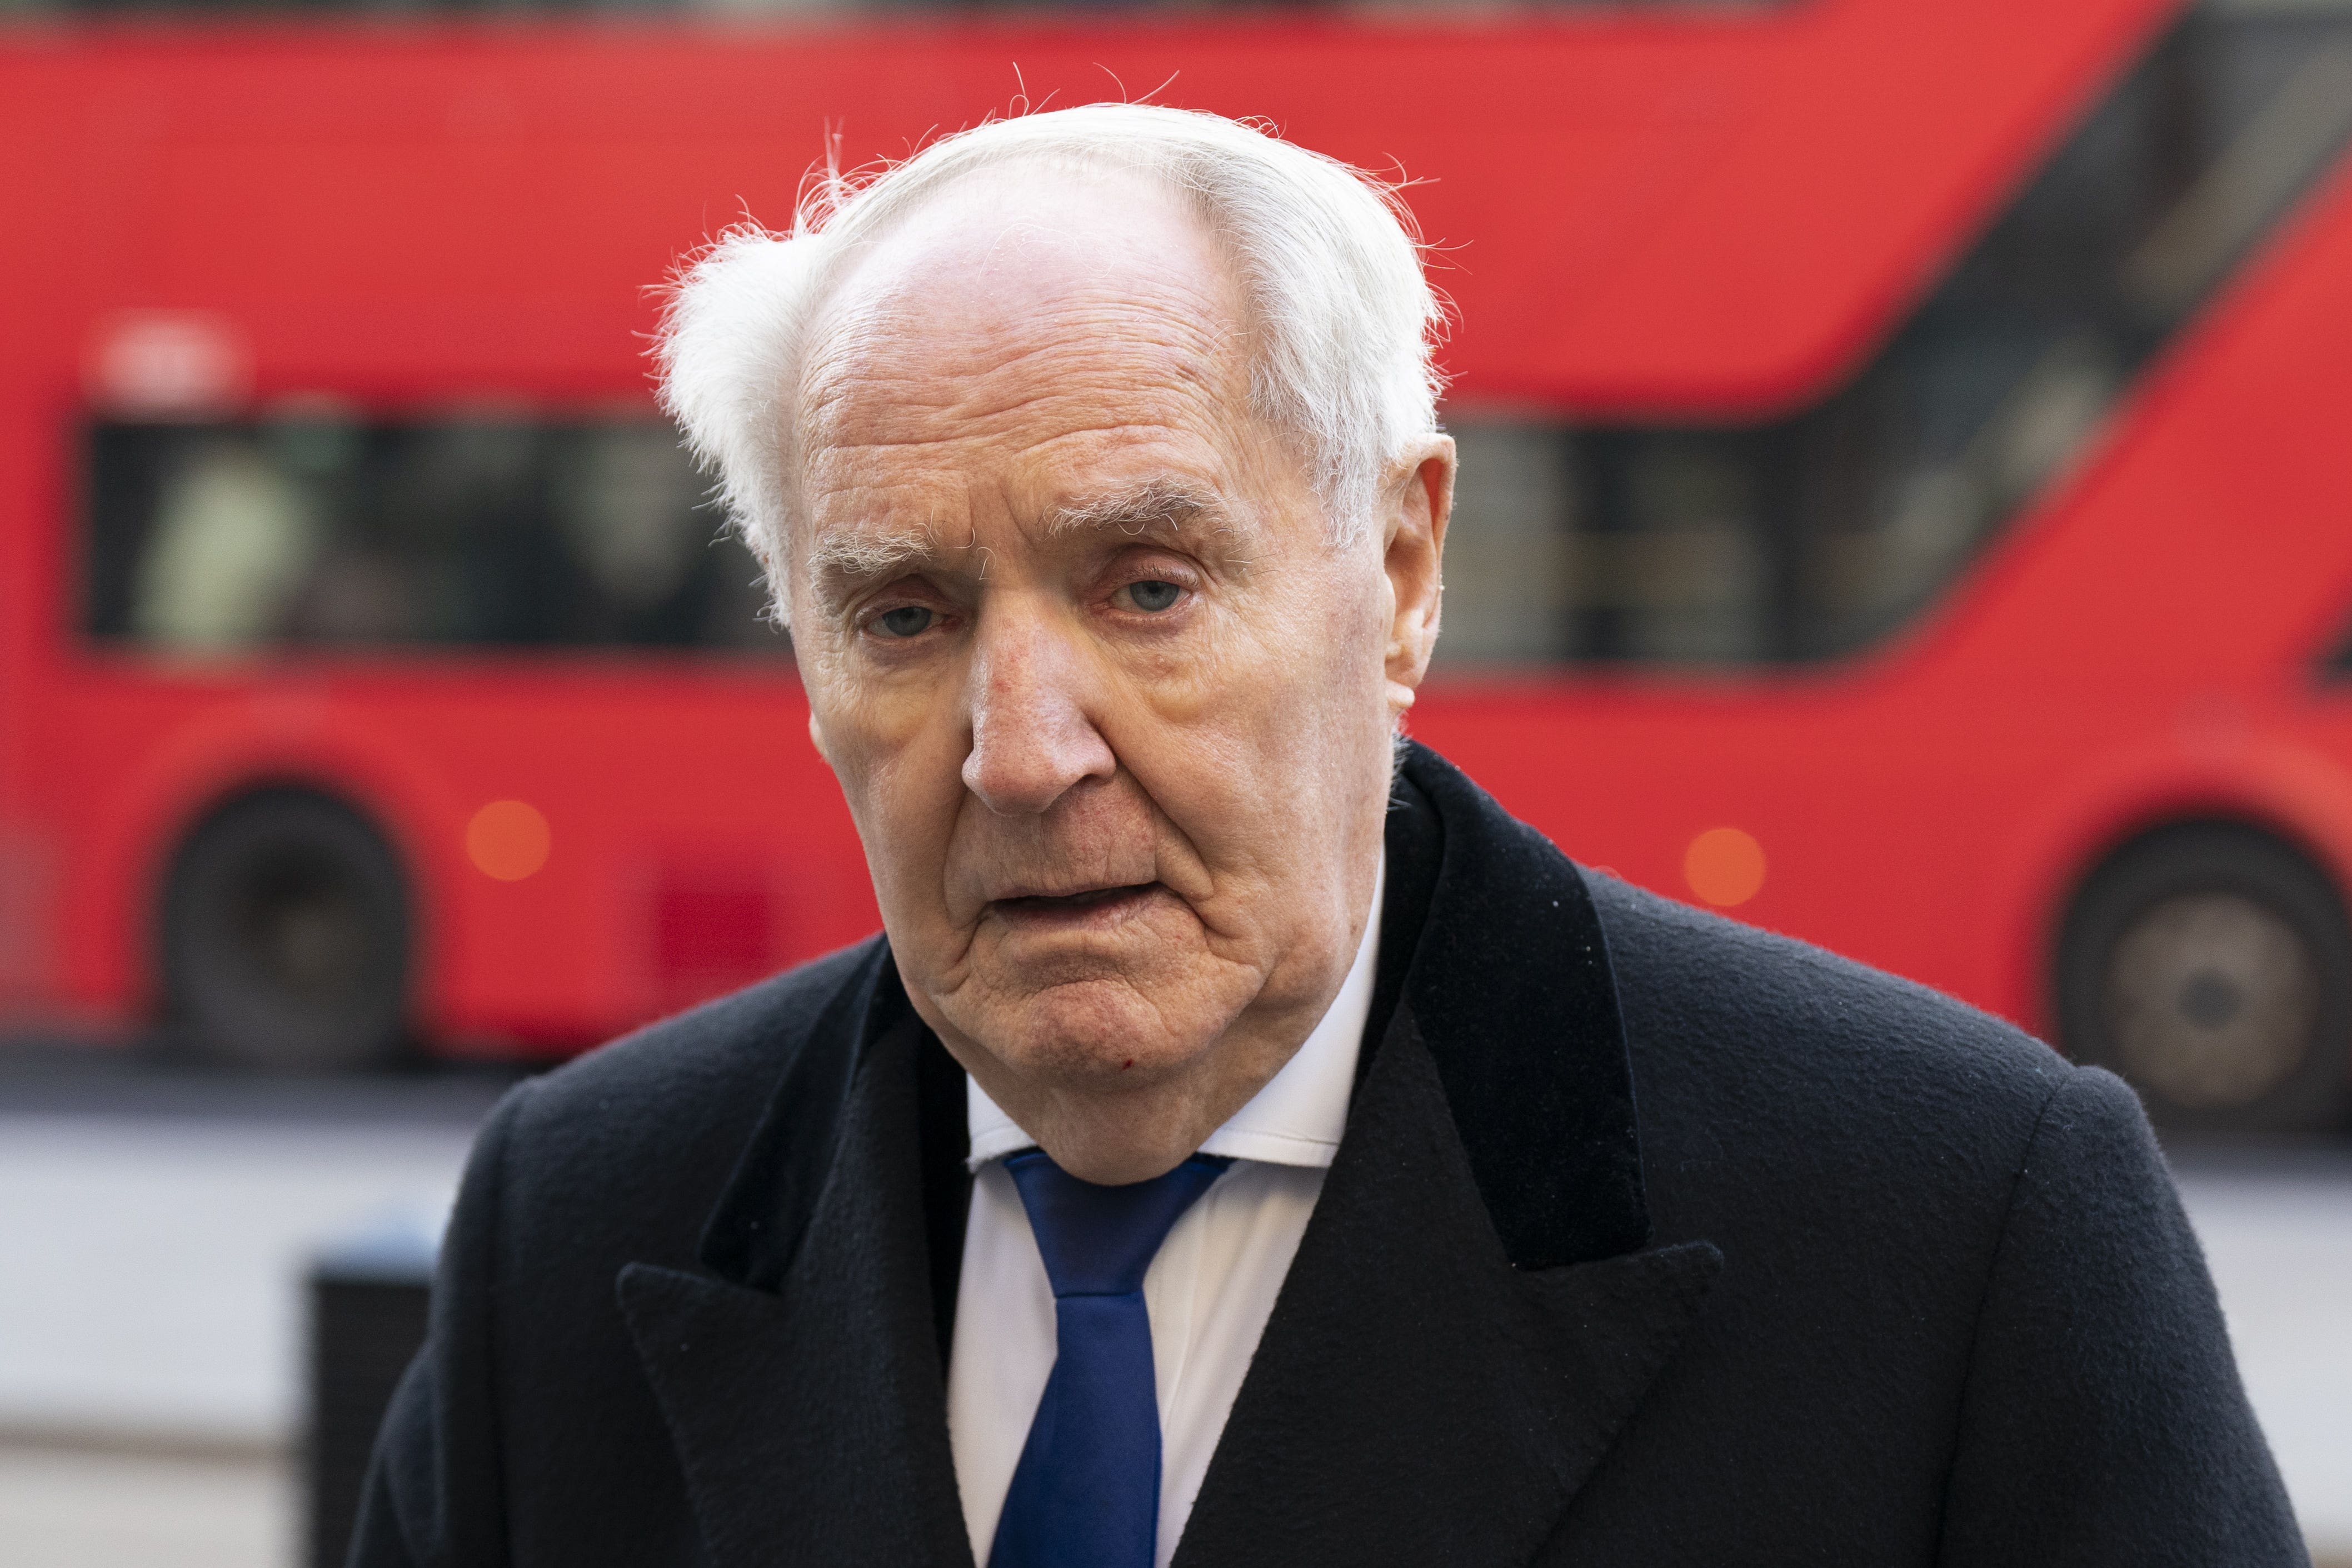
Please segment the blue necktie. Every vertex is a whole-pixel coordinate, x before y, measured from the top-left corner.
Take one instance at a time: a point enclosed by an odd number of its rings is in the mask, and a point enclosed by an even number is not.
[[[1162,1451],[1150,1325],[1142,1290],[1145,1273],[1172,1225],[1231,1163],[1223,1157],[1196,1154],[1159,1178],[1127,1185],[1100,1186],[1071,1176],[1034,1149],[1004,1161],[1024,1202],[1055,1299],[1058,1351],[1001,1513],[987,1568],[1152,1568],[1156,1545]]]

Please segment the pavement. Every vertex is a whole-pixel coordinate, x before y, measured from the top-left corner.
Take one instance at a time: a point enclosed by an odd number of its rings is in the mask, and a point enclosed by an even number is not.
[[[495,1074],[290,1083],[215,1078],[123,1058],[0,1048],[0,1563],[10,1568],[293,1568],[301,1500],[289,1459],[302,1405],[302,1279],[318,1249],[362,1232],[437,1225],[453,1195],[472,1132],[506,1082]],[[2352,1142],[2296,1148],[2198,1147],[2173,1150],[2175,1171],[2217,1280],[2244,1377],[2317,1557],[2352,1568]]]
[[[394,1225],[436,1228],[450,1205],[474,1130],[505,1082],[459,1075],[350,1082],[243,1080],[49,1054],[0,1057],[0,1246],[10,1264],[0,1271],[0,1436],[111,1444],[150,1438],[184,1447],[282,1451],[298,1427],[305,1331],[301,1286],[312,1254],[342,1237]]]
[[[2352,1565],[2352,1145],[2287,1150],[2179,1150],[2171,1155],[2176,1176],[2216,1282],[2248,1394],[2262,1422],[2315,1555]]]
[[[0,1445],[0,1560],[12,1568],[294,1568],[299,1517],[296,1481],[283,1457],[194,1455]]]

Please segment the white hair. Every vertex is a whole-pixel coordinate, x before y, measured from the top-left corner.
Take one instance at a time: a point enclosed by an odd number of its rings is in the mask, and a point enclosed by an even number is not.
[[[1255,411],[1298,442],[1337,544],[1361,539],[1383,469],[1434,428],[1439,380],[1431,358],[1443,311],[1424,276],[1412,221],[1391,187],[1349,166],[1221,115],[1112,101],[991,121],[939,141],[910,158],[860,179],[828,169],[809,182],[787,234],[749,225],[729,231],[690,260],[672,289],[656,347],[664,407],[677,420],[737,526],[767,569],[779,615],[784,611],[787,541],[796,502],[791,470],[803,340],[843,258],[955,180],[1019,160],[1076,174],[1106,170],[1139,173],[1186,195],[1231,256],[1254,314],[1250,391]]]

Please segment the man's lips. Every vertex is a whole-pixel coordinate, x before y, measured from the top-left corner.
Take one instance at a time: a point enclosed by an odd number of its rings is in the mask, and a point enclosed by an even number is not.
[[[1111,923],[1155,895],[1168,891],[1160,882],[1151,882],[1091,889],[1059,894],[1026,894],[995,899],[989,903],[989,911],[1017,926],[1034,928],[1074,927]]]

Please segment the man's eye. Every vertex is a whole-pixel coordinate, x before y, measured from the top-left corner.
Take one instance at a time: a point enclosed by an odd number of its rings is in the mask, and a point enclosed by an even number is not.
[[[1135,608],[1149,613],[1159,613],[1173,607],[1183,592],[1181,584],[1163,580],[1145,580],[1127,584],[1123,590]]]
[[[919,605],[903,605],[885,612],[872,624],[884,637],[895,638],[908,638],[919,635],[929,628],[936,614],[929,607]]]

